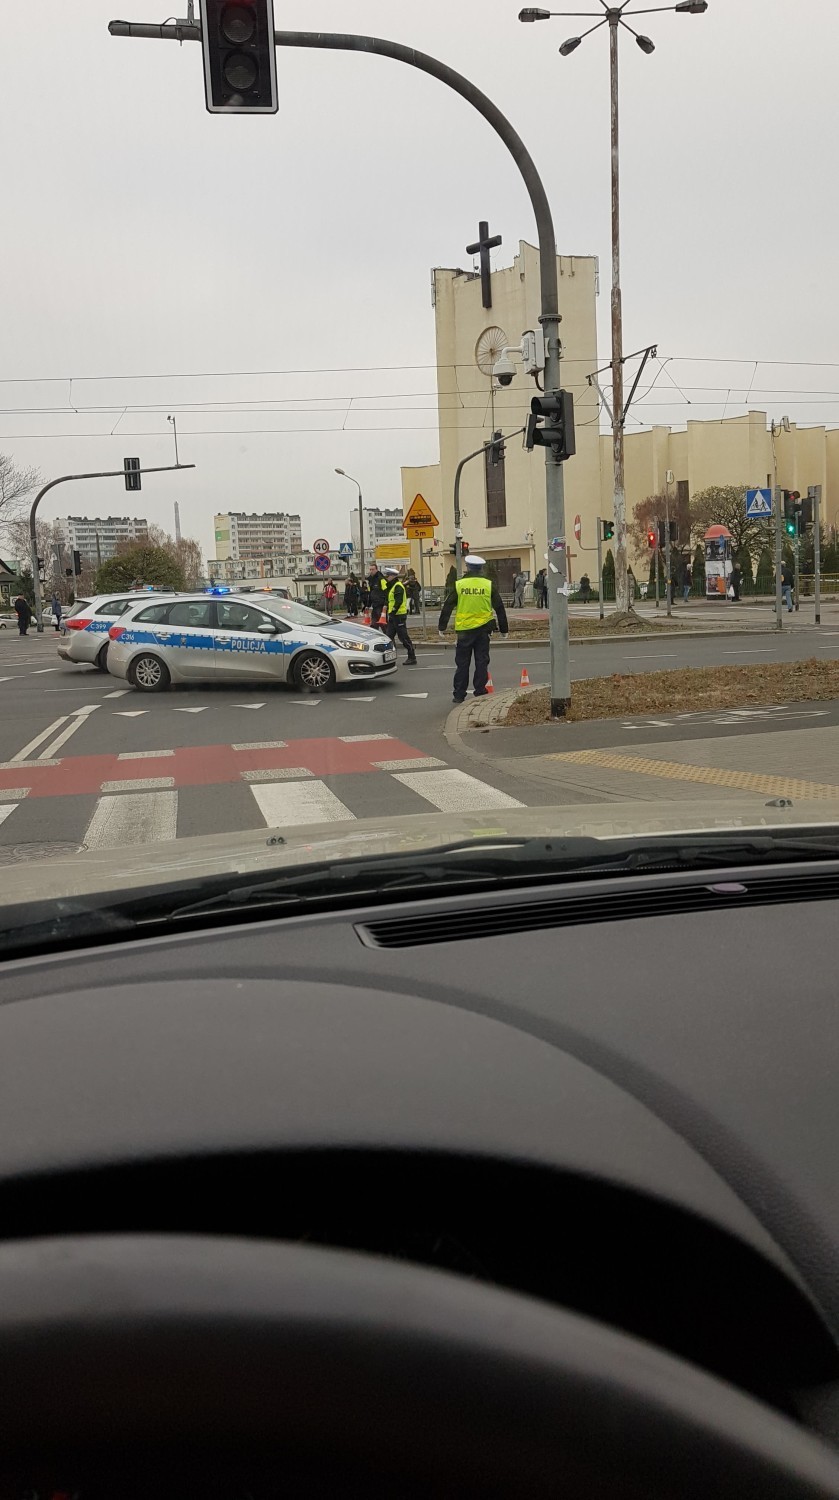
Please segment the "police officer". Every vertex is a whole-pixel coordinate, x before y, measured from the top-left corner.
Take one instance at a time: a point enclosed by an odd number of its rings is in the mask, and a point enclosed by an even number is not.
[[[406,647],[407,655],[406,665],[417,665],[417,660],[414,645],[408,632],[406,620],[408,609],[408,594],[404,583],[399,580],[397,568],[390,566],[383,569],[387,585],[387,623],[384,631],[392,643],[397,638]]]
[[[471,662],[474,654],[473,688],[475,697],[486,695],[490,656],[490,638],[497,622],[503,639],[508,634],[508,622],[503,601],[493,582],[481,573],[486,561],[482,558],[470,553],[465,559],[466,572],[464,577],[456,580],[444,602],[438,622],[438,629],[442,640],[452,611],[456,609],[455,631],[456,635],[455,672],[453,684],[453,703],[463,703],[467,692]]]

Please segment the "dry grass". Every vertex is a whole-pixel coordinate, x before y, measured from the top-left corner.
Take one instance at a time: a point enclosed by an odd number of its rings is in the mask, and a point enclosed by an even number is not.
[[[682,669],[587,679],[573,683],[571,708],[567,717],[572,721],[625,717],[653,713],[674,714],[731,708],[834,699],[839,699],[839,663],[814,659],[787,663]],[[545,688],[520,696],[509,709],[505,722],[509,726],[533,725],[549,721],[549,690]]]
[[[682,628],[682,622],[675,620],[652,620],[636,616],[612,614],[603,620],[587,618],[579,619],[572,617],[569,622],[569,634],[573,638],[655,633],[659,631],[676,631]],[[547,640],[549,635],[547,612],[539,619],[518,618],[515,612],[509,611],[508,618],[510,638],[520,641],[531,640]],[[413,639],[420,643],[436,642],[438,638],[436,621],[440,611],[428,609],[427,614],[428,628],[424,633],[416,616],[408,616],[408,628]],[[453,625],[450,621],[447,633],[453,638]]]

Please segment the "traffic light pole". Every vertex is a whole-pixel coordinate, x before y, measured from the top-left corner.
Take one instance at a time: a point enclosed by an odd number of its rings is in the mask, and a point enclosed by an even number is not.
[[[560,356],[558,283],[556,237],[548,196],[534,162],[517,132],[496,105],[468,79],[440,61],[411,47],[375,37],[351,34],[293,31],[275,31],[275,44],[280,47],[347,51],[387,57],[427,73],[457,93],[490,124],[509,151],[523,179],[535,217],[539,252],[541,312],[539,319],[545,338],[544,391],[560,390]],[[565,532],[564,482],[562,464],[555,449],[546,445],[546,526],[550,557],[549,615],[551,660],[550,717],[563,718],[571,701],[568,607],[567,542]],[[108,24],[110,35],[179,41],[201,41],[201,27],[176,23],[159,25],[114,21]],[[619,558],[625,563],[625,520],[621,515],[616,540]],[[619,382],[622,370],[613,377]]]
[[[820,570],[821,566],[820,549],[820,520],[821,498],[821,485],[815,485],[809,490],[809,494],[813,501],[814,541],[814,589],[815,623],[820,625]]]
[[[63,476],[47,483],[38,492],[31,507],[29,523],[30,541],[30,552],[35,600],[37,628],[37,633],[43,633],[43,600],[37,550],[36,521],[38,507],[45,494],[57,485],[78,480],[87,480],[108,477],[125,477],[126,472],[124,468],[117,471],[109,471]],[[137,474],[163,472],[195,468],[194,464],[177,464],[130,471]]]

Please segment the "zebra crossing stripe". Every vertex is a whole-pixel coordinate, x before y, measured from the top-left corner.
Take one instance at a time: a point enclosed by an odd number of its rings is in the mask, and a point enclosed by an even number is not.
[[[394,779],[443,812],[467,812],[483,810],[521,807],[525,804],[468,774],[455,769],[421,771],[395,774]]]
[[[117,848],[132,845],[141,845],[175,839],[177,835],[177,815],[178,795],[176,791],[152,791],[100,797],[83,839],[84,846],[89,849]]]
[[[354,821],[355,816],[321,779],[292,782],[250,783],[250,789],[267,826],[280,829],[307,824]]]

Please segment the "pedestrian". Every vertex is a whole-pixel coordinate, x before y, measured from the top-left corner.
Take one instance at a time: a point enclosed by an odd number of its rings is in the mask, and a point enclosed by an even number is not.
[[[347,618],[354,618],[358,612],[358,584],[354,574],[350,574],[346,583],[344,593],[344,605]]]
[[[536,574],[533,581],[534,599],[537,606],[540,610],[543,606],[542,599],[542,587],[545,574],[545,569],[540,569]]]
[[[53,625],[56,633],[58,633],[61,627],[62,605],[56,593],[54,591],[51,601],[51,608]]]
[[[794,573],[792,567],[787,561],[783,561],[781,565],[781,581],[782,593],[789,612],[793,612],[794,607],[792,593],[794,582]]]
[[[14,606],[18,620],[19,635],[22,637],[26,636],[32,616],[32,611],[30,605],[23,595],[18,595],[15,601]]]
[[[370,604],[370,595],[369,586],[366,579],[362,579],[359,584],[359,604],[361,609],[366,612]]]
[[[405,646],[407,653],[407,665],[417,665],[417,660],[414,645],[408,632],[406,620],[409,605],[407,586],[407,582],[399,579],[398,569],[392,565],[384,569],[388,593],[386,597],[387,619],[385,633],[393,643],[397,638]]]
[[[540,607],[544,609],[548,609],[548,587],[547,568],[541,569],[541,582],[539,592]]]
[[[527,576],[523,571],[519,571],[514,580],[514,607],[520,609],[524,607],[524,594],[527,582]]]
[[[732,591],[733,602],[740,602],[740,589],[742,577],[742,571],[738,562],[735,560],[729,580]]]
[[[690,560],[687,560],[684,565],[682,577],[683,600],[686,605],[688,603],[692,586],[692,568]]]
[[[375,562],[371,565],[368,575],[368,583],[370,599],[371,626],[375,627],[379,626],[381,616],[386,608],[388,589],[388,583]]]
[[[324,584],[323,594],[326,613],[329,617],[333,617],[334,607],[334,603],[337,593],[337,587],[331,579]]]
[[[463,703],[468,687],[470,667],[474,656],[473,691],[475,696],[486,696],[489,671],[491,634],[497,625],[503,639],[508,635],[508,621],[503,601],[494,583],[482,573],[485,563],[483,558],[470,553],[465,560],[466,570],[464,577],[455,581],[453,589],[448,592],[439,617],[438,630],[442,640],[453,610],[456,610],[455,629],[456,636],[455,669],[453,685],[453,703]]]
[[[591,584],[588,574],[583,574],[580,580],[579,587],[579,592],[582,602],[586,605],[589,601],[591,592]]]
[[[405,583],[409,604],[409,613],[417,615],[420,613],[420,585],[413,570],[412,569],[407,572]]]

